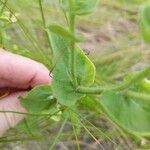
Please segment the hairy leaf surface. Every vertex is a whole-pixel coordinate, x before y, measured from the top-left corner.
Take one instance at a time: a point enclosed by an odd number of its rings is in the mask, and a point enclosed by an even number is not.
[[[24,107],[29,111],[27,112],[34,113],[38,113],[47,109],[50,107],[52,101],[51,100],[52,96],[51,98],[52,95],[51,88],[49,85],[41,85],[43,86],[39,86],[35,88],[28,93],[23,97],[21,97],[21,102]]]
[[[92,96],[87,96],[80,99],[79,107],[83,110],[84,109],[88,111],[95,112],[99,114],[102,112],[102,107],[98,100],[97,101],[96,97]]]
[[[59,58],[59,60],[56,65],[53,72],[53,76],[52,87],[54,95],[58,100],[61,104],[69,106],[75,104],[77,100],[84,96],[83,94],[76,93],[75,89],[73,87],[72,83],[72,79],[70,70],[70,58],[69,60],[70,55],[69,42],[59,35],[52,33],[51,34],[51,42],[54,56],[53,56],[55,61],[56,60]],[[89,86],[94,82],[95,74],[95,68],[93,64],[83,52],[80,48],[76,46],[75,51],[76,73],[78,84],[84,86]],[[63,53],[61,52],[64,51]]]
[[[120,93],[119,92],[107,91],[102,94],[101,103],[104,109],[111,119],[117,123],[119,125],[125,129],[133,133],[137,133],[143,135],[150,135],[150,113],[148,107],[150,108],[150,103],[147,102],[147,107],[145,107],[145,100],[143,103],[140,101],[135,100],[123,95]]]

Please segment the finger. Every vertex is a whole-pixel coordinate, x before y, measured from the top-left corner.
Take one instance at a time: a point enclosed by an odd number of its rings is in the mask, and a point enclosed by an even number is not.
[[[23,88],[33,87],[40,84],[49,83],[50,81],[49,71],[45,66],[30,59],[26,58],[22,56],[16,55],[6,51],[0,49],[0,88],[8,86],[8,87]]]
[[[18,92],[14,93],[7,97],[1,100],[0,101],[0,123],[1,121],[0,126],[0,136],[7,130],[10,128],[12,128],[16,126],[18,122],[22,120],[25,116],[21,114],[12,113],[2,112],[3,111],[8,111],[21,112],[25,113],[26,111],[21,105],[19,100],[18,97],[23,95],[26,93],[24,92]]]

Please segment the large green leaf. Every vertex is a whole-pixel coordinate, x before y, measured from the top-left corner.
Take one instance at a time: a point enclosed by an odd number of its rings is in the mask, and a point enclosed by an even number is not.
[[[150,3],[148,5],[147,3],[144,7],[143,5],[143,8],[141,12],[140,19],[140,26],[142,34],[146,42],[150,42]]]
[[[41,85],[43,86],[39,86],[35,88],[29,92],[23,97],[21,97],[21,102],[23,106],[27,109],[29,113],[41,113],[39,112],[44,111],[49,108],[52,103],[52,96],[51,87],[48,85]]]
[[[72,8],[75,10],[71,10],[77,15],[85,15],[90,13],[93,12],[93,11],[95,8],[97,1],[98,0],[73,0],[71,1],[75,3],[74,4]],[[62,0],[62,4],[65,10],[70,10],[69,7],[69,0]]]
[[[71,73],[70,72],[70,61],[69,57],[70,55],[69,42],[62,37],[62,36],[52,33],[51,34],[51,43],[53,51],[54,56],[53,56],[55,61],[53,62],[57,62],[53,72],[53,76],[52,87],[54,95],[58,100],[61,104],[69,106],[75,104],[77,100],[84,96],[83,94],[76,93],[74,89],[73,89]],[[76,46],[75,50],[76,70],[76,74],[77,80],[79,85],[85,86],[89,86],[92,84],[93,84],[95,76],[95,68],[93,64],[83,52],[80,48]]]
[[[125,96],[118,92],[108,91],[103,93],[101,99],[101,103],[104,109],[111,119],[117,123],[119,125],[130,132],[142,135],[150,135],[150,109],[147,109],[149,107],[150,108],[150,104],[148,101],[147,104],[147,108],[145,106],[145,100],[143,103],[140,101],[134,99],[128,98],[130,97]]]

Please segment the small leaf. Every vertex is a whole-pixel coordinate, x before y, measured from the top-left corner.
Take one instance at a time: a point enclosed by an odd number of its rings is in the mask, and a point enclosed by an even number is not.
[[[74,7],[73,5],[74,10],[71,11],[77,15],[85,15],[90,13],[94,11],[97,1],[98,0],[74,0]],[[67,11],[71,10],[69,8],[69,0],[63,0],[61,1],[63,8]]]
[[[145,41],[148,42],[150,42],[150,4],[145,4],[147,5],[143,6],[140,17],[140,24],[141,32],[143,36]]]
[[[75,7],[75,11],[77,15],[85,15],[93,12],[95,8],[97,1],[98,0],[75,0],[76,4]]]
[[[75,104],[77,100],[84,96],[84,94],[80,94],[75,91],[72,85],[72,80],[70,70],[69,60],[70,54],[70,50],[68,45],[68,41],[66,41],[63,37],[53,33],[51,33],[51,43],[53,51],[54,57],[53,55],[54,59],[60,58],[56,65],[54,69],[53,74],[52,89],[55,97],[57,98],[58,102],[64,105],[70,106]],[[84,86],[89,86],[93,84],[95,76],[95,68],[93,64],[79,47],[76,46],[75,51],[76,69],[76,73],[78,84]],[[65,48],[65,51],[63,55],[62,54],[62,48],[64,50]],[[61,54],[62,56],[61,57],[61,59],[60,56]]]
[[[50,25],[49,28],[50,31],[63,37],[67,39],[69,39],[75,41],[80,41],[80,38],[75,36],[69,31],[61,26],[57,25]]]
[[[21,97],[21,101],[22,105],[26,108],[29,113],[38,113],[45,110],[49,108],[52,103],[52,96],[51,87],[48,85],[43,85],[38,87],[37,87],[32,90],[25,95],[26,96]]]
[[[139,86],[140,90],[140,91],[145,93],[150,94],[150,80],[149,80],[145,78],[146,79],[144,79],[140,82],[138,86]]]
[[[9,18],[5,17],[0,17],[0,21],[3,21],[7,23],[10,22]]]
[[[145,108],[145,100],[143,103],[136,100],[123,95],[120,93],[118,92],[109,91],[102,93],[101,99],[101,103],[105,111],[114,122],[115,122],[123,128],[131,132],[132,133],[143,135],[150,135],[150,109]],[[150,108],[150,106],[148,102],[147,104],[149,108]]]

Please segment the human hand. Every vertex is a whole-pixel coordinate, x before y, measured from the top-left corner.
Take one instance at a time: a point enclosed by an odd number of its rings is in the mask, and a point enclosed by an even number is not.
[[[23,95],[26,91],[28,88],[37,86],[37,85],[50,83],[51,79],[49,75],[49,72],[47,68],[41,64],[27,58],[17,55],[11,53],[0,49],[0,90],[7,87],[15,90],[16,91],[12,93],[6,97],[2,98],[0,98],[0,112],[1,110],[0,117],[0,136],[8,129],[17,125],[17,123],[23,119],[25,117],[22,115],[11,113],[2,113],[2,111],[11,111],[22,112],[26,112],[25,108],[22,107],[18,99],[18,97]]]

